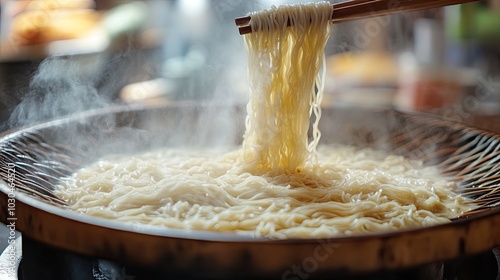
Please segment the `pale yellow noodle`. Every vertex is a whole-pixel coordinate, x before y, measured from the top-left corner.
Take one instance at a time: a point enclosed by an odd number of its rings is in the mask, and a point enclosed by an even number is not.
[[[317,3],[276,8],[252,15],[253,32],[245,37],[249,61],[249,75],[252,93],[247,108],[246,130],[242,146],[226,150],[164,150],[135,155],[111,156],[80,170],[64,181],[56,190],[57,194],[68,202],[71,208],[82,213],[114,220],[173,228],[229,232],[257,237],[284,238],[315,238],[378,232],[433,225],[448,222],[471,207],[463,197],[454,193],[455,184],[441,177],[436,167],[426,167],[419,162],[369,149],[359,149],[342,145],[318,146],[320,135],[318,123],[321,116],[322,78],[321,68],[324,63],[324,47],[331,30],[328,20],[331,15],[331,4]],[[312,126],[313,138],[308,140],[310,115],[316,116]],[[289,19],[294,20],[294,27],[286,27]]]
[[[252,175],[236,164],[240,150],[233,152],[218,151],[166,150],[130,156],[117,156],[104,159],[81,170],[65,181],[58,190],[58,194],[70,204],[72,209],[90,215],[122,221],[176,228],[227,232],[276,238],[326,237],[392,230],[432,225],[446,222],[469,208],[466,200],[452,191],[457,186],[439,176],[439,171],[431,167],[422,167],[420,163],[397,156],[386,155],[378,151],[337,145],[333,146],[320,146],[318,153],[318,167],[314,172],[274,175]],[[131,167],[141,169],[132,172]]]
[[[301,171],[311,155],[315,159],[315,151],[320,135],[317,125],[321,116],[320,105],[323,87],[319,75],[320,69],[324,61],[324,49],[332,28],[329,20],[333,10],[332,5],[325,2],[282,7],[252,14],[252,33],[245,35],[245,40],[247,51],[251,97],[247,107],[246,131],[244,135],[242,165],[246,164],[247,169],[254,174],[274,171],[279,173],[283,171],[294,172]],[[308,145],[308,132],[311,113],[315,113],[313,140]],[[287,27],[288,19],[294,23],[292,27]],[[319,90],[316,94],[315,85]]]

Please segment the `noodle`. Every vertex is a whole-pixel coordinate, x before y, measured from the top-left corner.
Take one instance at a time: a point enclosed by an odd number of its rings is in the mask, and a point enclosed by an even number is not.
[[[117,156],[104,159],[81,170],[73,176],[67,179],[59,190],[59,195],[69,203],[73,209],[89,215],[122,221],[177,228],[239,233],[259,237],[285,238],[326,237],[384,231],[425,226],[448,222],[450,217],[454,217],[468,209],[465,199],[453,193],[454,184],[440,177],[437,169],[423,166],[399,156],[387,155],[379,151],[337,145],[333,146],[320,146],[318,153],[319,168],[312,173],[283,174],[279,176],[251,175],[236,164],[240,151],[230,152],[221,151],[165,150],[130,156]]]
[[[324,48],[332,29],[329,21],[333,11],[332,5],[325,2],[282,7],[252,14],[252,29],[256,31],[244,36],[247,48],[251,98],[247,106],[248,113],[243,145],[243,163],[248,163],[248,167],[253,174],[284,170],[292,172],[301,170],[310,155],[315,156],[315,151],[320,135],[317,125],[320,118],[320,104],[323,93],[322,81],[318,75],[320,68],[324,62]],[[310,118],[312,112],[315,116],[313,139],[309,146],[307,142]],[[286,27],[288,20],[295,23],[292,27]],[[315,94],[316,85],[320,90]]]
[[[104,158],[66,178],[56,190],[57,195],[68,202],[71,209],[85,214],[114,220],[173,228],[237,233],[257,237],[282,238],[316,238],[358,234],[411,228],[445,223],[469,209],[468,201],[453,192],[457,185],[441,177],[437,168],[424,166],[419,162],[369,149],[359,149],[340,145],[318,146],[320,135],[318,124],[321,115],[322,81],[320,71],[324,61],[323,50],[331,30],[328,20],[332,12],[329,3],[312,4],[280,7],[252,15],[252,28],[256,31],[246,36],[251,94],[247,109],[246,129],[241,147],[228,150],[163,150],[134,155],[115,156]],[[310,117],[313,116],[312,139],[308,142]],[[293,27],[287,27],[288,20],[294,21]]]

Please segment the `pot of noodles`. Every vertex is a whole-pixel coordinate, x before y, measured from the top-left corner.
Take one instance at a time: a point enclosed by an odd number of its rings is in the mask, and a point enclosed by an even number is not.
[[[497,181],[500,164],[498,158],[499,135],[427,115],[398,112],[393,110],[321,108],[321,66],[324,61],[322,51],[331,28],[326,22],[331,11],[321,4],[299,6],[300,12],[288,11],[287,16],[296,15],[295,27],[276,30],[267,24],[266,18],[282,18],[282,11],[271,10],[266,13],[251,15],[257,31],[245,36],[249,60],[251,95],[247,104],[181,103],[144,107],[121,107],[92,111],[10,132],[0,139],[0,165],[2,178],[0,198],[1,209],[8,209],[15,198],[15,212],[2,210],[0,218],[6,224],[15,217],[17,230],[38,241],[73,252],[163,270],[173,274],[212,278],[244,276],[292,279],[306,275],[362,275],[376,271],[405,268],[481,253],[500,246],[500,199]]]
[[[245,120],[245,108],[241,106],[186,104],[172,104],[159,107],[128,107],[91,112],[12,132],[2,137],[0,151],[2,176],[1,209],[9,209],[9,199],[15,198],[15,216],[3,210],[0,217],[6,225],[15,217],[17,230],[36,240],[77,253],[162,269],[183,275],[221,277],[242,275],[279,277],[296,265],[316,268],[311,274],[356,275],[375,271],[409,267],[483,252],[499,245],[500,212],[495,171],[499,169],[498,156],[490,156],[499,144],[497,135],[432,117],[390,111],[324,109],[319,130],[323,132],[317,151],[318,170],[305,169],[295,173],[254,175],[237,163],[242,139],[240,130]],[[221,139],[219,135],[232,126],[235,134]]]

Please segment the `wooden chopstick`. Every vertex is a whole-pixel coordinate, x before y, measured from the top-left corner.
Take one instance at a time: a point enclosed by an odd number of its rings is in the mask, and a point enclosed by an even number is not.
[[[366,5],[370,3],[375,2],[382,1],[380,0],[352,0],[350,1],[345,1],[340,3],[334,4],[333,3],[334,10],[341,10],[345,8],[352,8],[361,5]],[[241,26],[249,24],[251,18],[250,16],[246,16],[244,17],[237,18],[236,17],[235,22],[237,26]]]
[[[434,8],[479,1],[485,1],[483,0],[352,0],[334,4],[333,7],[332,22],[337,23],[358,19],[391,14],[410,11],[422,10]],[[242,35],[253,32],[250,24],[251,18],[249,15],[244,17],[236,18],[235,21],[236,25],[239,26],[239,33]]]

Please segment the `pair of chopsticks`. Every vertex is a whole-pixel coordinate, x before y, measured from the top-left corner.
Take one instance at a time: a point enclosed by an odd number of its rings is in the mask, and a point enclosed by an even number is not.
[[[331,18],[332,22],[337,23],[358,19],[404,12],[437,8],[452,5],[478,1],[482,0],[352,0],[334,4],[333,5],[333,13]],[[245,17],[236,18],[235,21],[236,25],[239,26],[239,33],[242,35],[253,32],[250,25],[251,17],[246,15]]]

